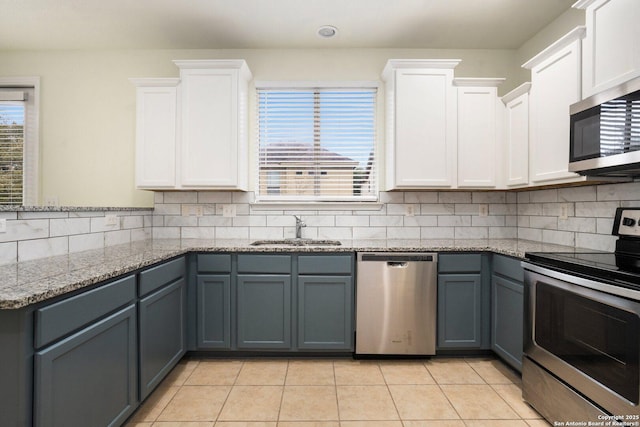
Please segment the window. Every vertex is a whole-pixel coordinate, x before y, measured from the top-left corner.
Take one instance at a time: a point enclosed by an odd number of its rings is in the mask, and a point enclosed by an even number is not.
[[[259,87],[257,91],[258,101],[258,181],[257,201],[375,201],[377,197],[375,153],[376,141],[375,123],[377,87],[365,87],[331,88],[327,87],[301,88]],[[276,182],[279,189],[273,188]]]
[[[37,156],[38,150],[37,79],[0,79],[0,205],[37,205]],[[24,83],[35,83],[35,86],[25,86]]]

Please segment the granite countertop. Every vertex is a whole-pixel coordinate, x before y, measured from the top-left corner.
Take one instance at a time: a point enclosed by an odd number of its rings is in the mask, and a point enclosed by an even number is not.
[[[0,309],[18,309],[122,275],[189,252],[361,252],[385,251],[404,252],[487,251],[520,258],[524,258],[525,252],[574,252],[575,248],[514,239],[448,240],[426,240],[422,241],[410,240],[382,240],[342,241],[340,246],[283,246],[279,245],[251,246],[249,240],[159,240],[155,239],[137,242],[37,260],[0,266]]]

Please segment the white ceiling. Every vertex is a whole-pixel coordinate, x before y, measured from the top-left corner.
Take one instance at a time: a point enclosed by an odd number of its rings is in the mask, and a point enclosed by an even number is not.
[[[355,48],[517,48],[570,7],[575,0],[54,0],[0,0],[0,50],[45,49],[107,49],[270,48]],[[338,36],[329,40],[320,38],[316,33],[317,27],[329,24],[339,28]]]

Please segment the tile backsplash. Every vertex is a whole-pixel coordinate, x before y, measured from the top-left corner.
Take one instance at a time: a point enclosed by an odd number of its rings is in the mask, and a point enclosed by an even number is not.
[[[517,209],[515,193],[499,192],[391,192],[381,193],[381,202],[374,207],[361,207],[357,205],[352,208],[337,207],[330,210],[298,210],[294,207],[252,204],[253,193],[198,192],[186,193],[156,193],[153,238],[203,238],[280,239],[295,236],[295,215],[300,215],[307,226],[302,230],[303,237],[311,238],[348,240],[355,239],[380,239],[403,240],[513,238],[517,236]],[[184,210],[193,210],[193,206],[201,206],[203,216],[181,216]],[[231,204],[236,216],[226,217],[220,214]],[[479,216],[480,209],[486,210],[487,216]]]
[[[0,233],[0,263],[4,264],[98,248],[150,238],[261,239],[278,239],[295,237],[295,215],[300,215],[306,224],[302,231],[303,237],[311,238],[349,240],[353,239],[403,241],[437,239],[492,239],[515,238],[598,250],[613,251],[616,238],[610,235],[616,207],[640,206],[640,182],[623,183],[513,192],[507,191],[466,191],[384,192],[375,206],[355,205],[346,209],[340,205],[316,210],[254,203],[253,193],[213,191],[173,192],[156,192],[154,209],[84,209],[80,208],[27,211],[0,211],[0,219],[7,219],[7,233]],[[116,225],[107,225],[106,215],[117,215]]]
[[[517,196],[518,237],[522,239],[607,251],[614,251],[616,238],[611,234],[616,207],[640,207],[640,182],[627,183],[599,185],[521,192]]]
[[[51,256],[60,255],[147,239],[151,237],[153,209],[125,209],[121,210],[93,208],[54,208],[50,210],[39,208],[33,211],[0,211],[0,219],[6,219],[6,233],[0,233],[0,265],[20,261],[26,261]],[[107,222],[107,215],[115,215],[115,224],[111,225]]]
[[[297,210],[293,207],[266,207],[253,203],[253,193],[221,192],[156,192],[153,231],[154,238],[209,238],[276,239],[293,237],[295,232],[293,215],[300,215],[308,226],[303,229],[303,237],[327,239],[379,239],[402,240],[514,238],[599,250],[613,251],[616,238],[610,234],[616,207],[640,206],[640,181],[631,183],[595,185],[524,191],[463,191],[391,192],[381,193],[381,203],[374,209]],[[202,216],[183,216],[184,212],[197,206],[201,208]],[[235,211],[235,216],[226,217],[221,214],[225,205]]]

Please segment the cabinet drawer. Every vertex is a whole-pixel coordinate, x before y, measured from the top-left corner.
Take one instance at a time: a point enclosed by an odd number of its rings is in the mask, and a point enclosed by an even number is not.
[[[135,299],[135,276],[129,276],[92,290],[39,309],[35,313],[35,347],[39,348],[87,324],[96,320]]]
[[[231,254],[197,254],[197,265],[198,273],[231,273]]]
[[[494,255],[492,261],[493,269],[494,273],[507,277],[519,282],[524,282],[524,270],[519,259],[509,257],[500,255]]]
[[[298,270],[299,274],[352,274],[352,255],[302,255],[298,257]]]
[[[139,293],[141,297],[179,279],[185,275],[185,261],[183,256],[181,258],[171,261],[162,264],[144,271],[140,273],[139,282]]]
[[[286,274],[291,272],[291,255],[273,255],[251,254],[238,255],[238,273],[246,273],[275,274],[282,273]]]
[[[482,270],[482,254],[439,254],[438,261],[438,273],[479,272]]]

